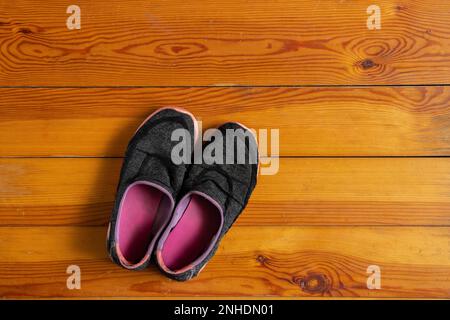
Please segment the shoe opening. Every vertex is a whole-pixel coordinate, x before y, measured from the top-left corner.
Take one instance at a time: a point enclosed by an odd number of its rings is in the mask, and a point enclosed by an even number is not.
[[[189,269],[195,265],[197,260],[201,261],[212,249],[219,235],[223,222],[221,209],[214,200],[205,195],[196,194],[192,194],[183,198],[177,206],[174,213],[175,226],[169,226],[171,229],[163,235],[160,255],[158,256],[159,262],[167,271],[176,273]]]
[[[148,259],[155,241],[169,220],[173,205],[172,198],[160,187],[143,181],[131,184],[125,192],[121,202],[118,215],[116,239],[118,256],[124,266],[133,267],[137,267]]]

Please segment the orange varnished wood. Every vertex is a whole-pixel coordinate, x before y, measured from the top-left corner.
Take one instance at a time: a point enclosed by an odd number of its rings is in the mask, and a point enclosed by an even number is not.
[[[152,265],[147,271],[133,272],[118,267],[108,259],[105,248],[106,227],[1,228],[0,243],[13,243],[0,249],[0,297],[68,297],[72,296],[99,297],[174,297],[178,296],[293,297],[413,297],[446,298],[450,297],[449,283],[450,263],[448,259],[449,244],[448,240],[449,228],[429,227],[288,227],[246,227],[242,226],[231,229],[224,239],[216,255],[199,276],[188,283],[182,283],[164,278]],[[74,263],[81,268],[81,290],[67,290],[66,285],[66,268]],[[367,266],[376,264],[381,268],[381,290],[367,290]]]
[[[447,193],[450,188],[450,158],[396,158],[316,159],[280,159],[278,174],[271,176],[260,176],[257,187],[247,208],[238,221],[238,225],[285,225],[450,225],[450,200]],[[6,226],[23,225],[106,225],[110,214],[122,159],[88,159],[42,158],[38,159],[0,159],[0,225]]]
[[[38,6],[31,0],[17,0],[0,2],[0,85],[185,85],[313,85],[336,84],[340,85],[361,84],[431,84],[450,83],[450,32],[447,25],[450,20],[450,5],[448,1],[426,0],[403,1],[380,0],[376,3],[381,9],[381,30],[368,30],[366,21],[369,16],[365,11],[374,1],[315,1],[303,0],[259,1],[233,0],[226,1],[134,0],[124,3],[120,0],[96,1],[80,0],[75,3],[81,7],[81,30],[67,30],[66,25],[66,9],[69,3],[55,0],[42,1]]]
[[[126,145],[139,124],[158,107],[171,106],[183,107],[194,113],[203,124],[204,129],[216,126],[227,121],[237,121],[256,129],[280,129],[280,154],[285,156],[314,155],[327,156],[450,155],[450,87],[374,88],[184,88],[122,89],[0,89],[0,156],[122,156]]]
[[[366,29],[367,8],[373,1],[312,1],[303,0],[257,1],[236,0],[222,1],[140,0],[76,1],[81,8],[81,30],[66,30],[66,1],[0,1],[0,298],[169,298],[173,297],[296,298],[450,298],[450,198],[450,30],[450,2],[433,0],[377,1],[381,9],[381,30]],[[118,268],[107,258],[105,246],[106,224],[109,218],[122,158],[124,148],[136,128],[148,114],[162,106],[184,107],[196,115],[206,129],[233,119],[255,129],[280,129],[280,170],[275,176],[261,176],[250,203],[199,278],[186,283],[168,280],[153,268],[137,273]],[[81,290],[66,289],[66,267],[73,264],[81,267]],[[368,290],[366,285],[368,265],[381,267],[381,290]]]

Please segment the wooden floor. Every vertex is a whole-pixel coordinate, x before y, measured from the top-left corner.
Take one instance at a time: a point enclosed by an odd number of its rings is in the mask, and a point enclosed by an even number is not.
[[[261,297],[450,298],[450,2],[437,0],[317,1],[300,0],[256,1],[116,0],[74,1],[81,9],[81,30],[68,30],[66,25],[68,1],[60,1],[0,0],[0,297],[12,298],[49,297],[124,297],[128,298],[213,297]],[[105,237],[124,149],[136,126],[156,108],[170,105],[186,108],[196,115],[206,129],[232,119],[255,129],[280,129],[280,159],[278,175],[261,176],[248,207],[223,241],[218,252],[199,277],[185,284],[162,277],[154,267],[138,273],[118,268],[106,256]],[[368,30],[366,8],[373,3],[381,8],[381,30]],[[81,290],[68,290],[66,269],[70,264],[81,267]],[[381,289],[368,289],[366,283],[370,264],[381,268]]]

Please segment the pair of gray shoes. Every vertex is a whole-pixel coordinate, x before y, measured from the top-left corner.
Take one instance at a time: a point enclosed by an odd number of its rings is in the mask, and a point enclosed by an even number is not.
[[[222,238],[244,209],[256,184],[258,171],[258,154],[255,136],[245,127],[237,123],[230,122],[218,127],[205,144],[200,145],[197,122],[192,114],[184,110],[172,108],[164,108],[156,111],[140,126],[132,138],[127,148],[120,176],[115,203],[108,229],[107,246],[111,259],[124,268],[136,270],[145,268],[152,260],[167,277],[182,281],[190,279],[198,274],[215,253]],[[201,150],[202,157],[194,157],[195,149]]]

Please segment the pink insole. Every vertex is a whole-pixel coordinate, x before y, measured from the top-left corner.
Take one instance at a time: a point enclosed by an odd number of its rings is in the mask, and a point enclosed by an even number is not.
[[[142,260],[147,253],[149,244],[153,239],[155,231],[159,226],[155,226],[158,222],[157,215],[163,195],[161,191],[151,186],[143,184],[137,184],[132,186],[127,191],[122,201],[121,210],[119,214],[119,227],[118,242],[121,253],[128,263],[135,264]]]
[[[190,264],[208,249],[212,240],[219,230],[221,222],[221,218],[217,208],[209,201],[202,197],[197,195],[193,195],[188,204],[181,218],[169,235],[165,242],[161,253],[164,264],[170,269],[176,271]]]

